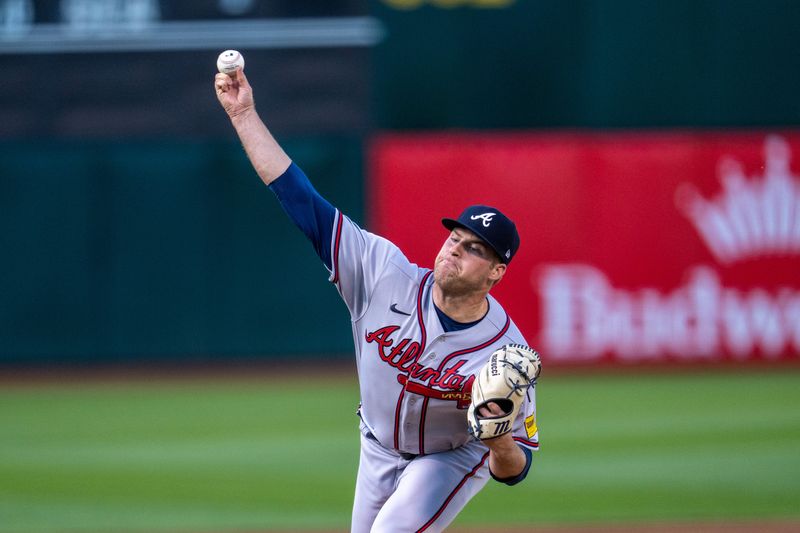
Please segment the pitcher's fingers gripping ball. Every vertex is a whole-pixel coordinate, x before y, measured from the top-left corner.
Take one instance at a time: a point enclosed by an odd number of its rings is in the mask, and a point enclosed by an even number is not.
[[[244,59],[241,53],[235,50],[226,50],[219,55],[217,61],[217,67],[219,72],[228,75],[233,76],[237,69],[242,70],[245,64]]]
[[[495,438],[511,431],[528,388],[534,387],[541,370],[540,356],[535,350],[520,344],[509,344],[493,352],[488,361],[478,374],[472,388],[471,401],[467,415],[470,432],[477,438],[483,440]],[[492,409],[490,402],[495,404],[499,409]]]
[[[216,73],[214,81],[216,94],[218,99],[225,110],[231,118],[246,112],[254,107],[254,103],[252,89],[242,68],[237,68],[229,74],[221,73]]]

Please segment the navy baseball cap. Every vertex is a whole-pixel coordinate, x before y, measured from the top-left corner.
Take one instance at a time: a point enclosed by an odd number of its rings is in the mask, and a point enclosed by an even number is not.
[[[514,222],[506,216],[499,209],[483,205],[473,205],[466,208],[457,219],[443,218],[441,223],[451,232],[454,228],[464,228],[473,232],[491,247],[498,255],[503,263],[508,264],[518,250],[520,243],[520,238]]]

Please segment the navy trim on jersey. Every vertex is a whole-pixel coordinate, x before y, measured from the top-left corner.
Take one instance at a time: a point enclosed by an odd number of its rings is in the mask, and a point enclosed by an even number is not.
[[[423,294],[428,281],[432,274],[432,271],[428,271],[421,281],[417,297],[417,317],[421,332],[420,353],[423,353],[426,347],[426,342],[427,334],[422,310],[423,308]]]
[[[433,524],[439,517],[458,492],[469,479],[474,476],[485,463],[489,456],[489,452],[486,452],[483,456],[480,461],[469,473],[465,475],[459,483],[447,497],[444,502],[429,521],[424,524],[421,528],[417,530],[417,533],[423,532]]]
[[[276,196],[283,209],[294,223],[306,236],[311,242],[317,254],[329,270],[333,270],[330,246],[336,209],[316,191],[308,178],[295,163],[291,163],[285,172],[268,186]]]
[[[417,318],[421,333],[420,347],[419,352],[420,354],[424,353],[427,337],[422,308],[423,295],[427,282],[433,271],[428,271],[421,281],[418,290],[416,308]],[[399,433],[400,415],[401,407],[408,381],[402,387],[396,406],[394,430],[394,448],[399,451]],[[418,453],[422,454],[425,453],[421,445]],[[423,412],[423,421],[424,419],[424,410]],[[420,444],[423,442],[420,439]]]
[[[456,351],[445,357],[440,364],[437,370],[441,373],[446,365],[452,358],[481,350],[493,344],[503,337],[509,328],[511,322],[510,317],[506,313],[506,321],[503,327],[494,337],[477,346]],[[419,448],[420,454],[424,454],[424,437],[426,414],[430,398],[425,397],[422,404],[419,427]]]
[[[539,447],[539,443],[514,436],[513,439],[517,442],[521,444],[530,448],[537,449],[537,451]]]
[[[396,406],[395,416],[394,433],[394,446],[395,450],[399,451],[399,421],[401,408],[406,388],[405,383],[400,392]],[[408,382],[406,380],[406,385]]]
[[[499,478],[489,469],[492,479],[510,486],[514,485],[525,479],[530,469],[532,462],[532,454],[531,450],[523,446],[518,447],[524,452],[526,459],[526,463],[522,472],[516,476],[505,478]]]
[[[332,283],[336,284],[339,280],[339,253],[343,222],[343,214],[339,210],[336,225],[336,234],[333,246],[333,259],[332,263],[333,275]]]

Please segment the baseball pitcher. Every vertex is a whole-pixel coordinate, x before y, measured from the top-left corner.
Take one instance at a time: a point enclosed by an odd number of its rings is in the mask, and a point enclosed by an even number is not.
[[[318,194],[305,175],[280,147],[256,112],[252,90],[241,68],[232,74],[216,74],[216,95],[230,119],[256,172],[275,194],[284,210],[311,242],[350,312],[359,380],[361,449],[352,516],[351,532],[439,532],[445,528],[490,478],[512,486],[525,478],[538,445],[534,388],[541,366],[538,353],[531,349],[502,306],[488,293],[503,277],[520,243],[515,224],[497,209],[481,205],[467,207],[458,218],[443,218],[443,226],[448,230],[432,270],[412,264],[394,244],[362,229]]]

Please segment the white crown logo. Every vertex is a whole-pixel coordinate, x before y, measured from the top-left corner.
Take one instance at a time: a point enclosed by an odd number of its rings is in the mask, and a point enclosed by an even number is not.
[[[692,184],[682,184],[676,192],[676,203],[692,223],[716,259],[724,264],[764,256],[800,254],[800,183],[791,173],[789,165],[791,154],[788,144],[782,137],[771,135],[765,141],[765,164],[763,176],[754,175],[750,180],[745,175],[741,163],[730,157],[724,157],[718,164],[718,175],[724,190],[715,198],[707,201]]]

